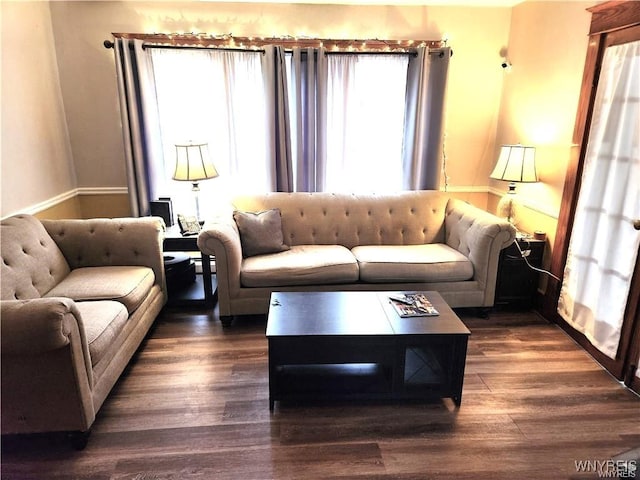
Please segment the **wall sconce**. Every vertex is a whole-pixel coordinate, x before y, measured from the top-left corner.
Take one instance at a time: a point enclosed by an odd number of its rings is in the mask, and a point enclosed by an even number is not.
[[[508,58],[508,48],[505,46],[500,49],[499,54],[502,59],[501,65],[502,69],[506,72],[510,72],[512,65]]]

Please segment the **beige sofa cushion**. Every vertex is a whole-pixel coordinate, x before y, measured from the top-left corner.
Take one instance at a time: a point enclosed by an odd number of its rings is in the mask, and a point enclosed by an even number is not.
[[[121,332],[129,318],[126,307],[121,303],[114,301],[87,301],[75,303],[84,321],[84,328],[89,348],[92,366],[95,366],[103,357],[105,352],[114,340]]]
[[[337,245],[299,245],[280,253],[246,258],[242,262],[241,275],[241,284],[246,287],[263,287],[297,285],[312,285],[350,283],[358,281],[358,267],[355,257],[347,248]]]
[[[49,297],[67,297],[77,301],[100,300],[114,300],[123,304],[129,313],[135,311],[146,296],[154,283],[155,277],[152,269],[148,267],[132,266],[107,266],[105,267],[87,267],[75,269],[63,280],[44,296]]]
[[[473,266],[469,259],[455,249],[443,244],[428,244],[424,245],[391,246],[387,245],[380,246],[376,245],[353,247],[352,252],[358,261],[360,273],[360,281],[376,283],[397,282],[449,282],[464,281],[472,278],[474,273]]]
[[[1,289],[1,300],[26,300],[40,297],[68,275],[70,268],[61,251],[38,220],[34,217],[29,215],[19,215],[2,220],[0,230],[1,250],[2,262],[0,263]]]
[[[276,192],[259,195],[239,196],[233,199],[233,203],[236,209],[246,211],[258,211],[277,208],[281,211],[284,242],[289,245],[340,245],[350,248],[360,245],[401,245],[435,243],[444,243],[445,239],[444,219],[448,196],[440,191],[409,191],[386,194],[347,194],[323,192],[307,193],[300,192],[290,193]]]

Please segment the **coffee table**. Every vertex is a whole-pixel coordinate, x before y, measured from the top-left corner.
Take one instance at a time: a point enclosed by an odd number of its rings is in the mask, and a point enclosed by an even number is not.
[[[423,292],[439,312],[439,316],[400,318],[389,301],[390,294],[419,292],[386,292],[350,291],[346,292],[274,292],[271,296],[266,333],[269,351],[269,408],[273,411],[275,401],[341,399],[387,400],[451,398],[458,407],[461,401],[467,345],[470,332],[437,292]]]

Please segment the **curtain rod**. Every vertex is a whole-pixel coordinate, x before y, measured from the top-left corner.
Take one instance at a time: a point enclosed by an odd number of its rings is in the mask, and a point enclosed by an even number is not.
[[[151,48],[168,49],[194,49],[230,51],[249,52],[264,53],[265,49],[245,48],[240,48],[213,46],[181,45],[144,44],[143,49]],[[334,51],[330,50],[325,52],[326,55],[342,54],[343,55],[353,55],[357,54],[362,55],[395,55],[404,54],[414,56],[418,54],[414,51],[378,51],[374,50],[356,51]],[[430,54],[437,54],[440,58],[444,58],[444,52],[440,47],[429,51]],[[106,39],[103,43],[104,47],[108,49],[114,48],[114,42]],[[285,52],[292,52],[292,49],[285,49]],[[451,56],[453,55],[453,51],[451,51]]]

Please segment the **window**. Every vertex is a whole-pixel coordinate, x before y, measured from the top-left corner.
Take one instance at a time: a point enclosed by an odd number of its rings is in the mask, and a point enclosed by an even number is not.
[[[402,156],[408,59],[407,55],[367,55],[330,55],[328,59],[327,110],[327,170],[326,189],[330,191],[362,193],[402,190]]]
[[[360,54],[331,54],[326,55],[326,72],[320,65],[320,60],[302,55],[297,88],[293,78],[293,62],[291,53],[287,55],[286,69],[289,99],[292,163],[297,187],[313,184],[316,170],[323,171],[318,164],[324,162],[325,175],[324,190],[338,192],[382,192],[402,189],[402,154],[408,62],[408,55]],[[326,160],[319,152],[318,143],[322,141],[319,131],[326,132]],[[320,88],[320,83],[326,86],[326,98],[318,98],[312,90]],[[302,181],[297,175],[297,168],[305,168]],[[319,112],[326,109],[326,118]]]
[[[178,212],[189,202],[194,204],[189,185],[171,180],[176,144],[207,143],[221,178],[202,183],[204,215],[213,189],[227,197],[226,193],[272,191],[324,191],[377,192],[405,189],[439,189],[442,170],[443,117],[446,82],[451,49],[439,41],[338,40],[267,38],[210,37],[198,35],[124,34],[105,46],[114,47],[124,133],[127,141],[125,153],[132,211],[137,215],[149,212],[148,202],[161,195],[173,198]],[[285,99],[287,85],[291,85],[292,67],[296,89],[293,101]],[[293,58],[286,59],[290,70],[282,65],[286,48],[292,48]]]
[[[151,53],[164,157],[162,165],[164,177],[156,189],[159,195],[173,198],[175,212],[192,212],[194,204],[190,183],[171,180],[175,164],[175,144],[208,143],[213,162],[220,174],[220,179],[201,182],[200,204],[203,214],[207,214],[207,204],[239,192],[265,192],[270,191],[275,159],[270,158],[270,122],[267,111],[269,102],[262,52],[203,49],[174,49],[152,48]],[[298,105],[293,93],[291,55],[287,56],[286,73],[289,90],[289,117],[292,123],[302,122],[308,134],[309,125],[326,135],[326,143],[322,143],[326,155],[319,160],[302,161],[295,156],[316,148],[318,140],[314,135],[298,137],[291,135],[291,169],[304,168],[315,171],[318,161],[323,162],[321,171],[326,172],[323,191],[363,193],[397,191],[403,189],[403,148],[409,62],[409,54],[331,54],[326,55],[326,68],[316,81],[326,84],[326,98],[317,98],[308,87]],[[321,124],[315,124],[319,117],[295,118],[311,102],[321,103],[325,113]],[[317,75],[309,70],[304,75]]]
[[[194,212],[195,208],[191,183],[172,180],[176,156],[175,145],[192,142],[208,143],[212,160],[221,176],[217,179],[200,182],[200,206],[204,215],[208,210],[206,206],[222,195],[243,190],[255,192],[268,190],[266,170],[268,166],[265,123],[266,113],[261,54],[257,52],[233,52],[218,50],[174,50],[153,48],[151,52],[156,89],[164,157],[163,162],[164,184],[157,187],[160,195],[172,197],[175,212]]]

